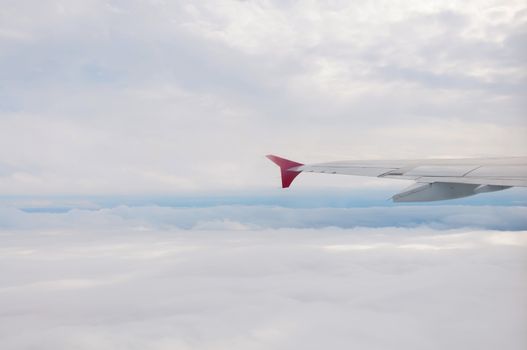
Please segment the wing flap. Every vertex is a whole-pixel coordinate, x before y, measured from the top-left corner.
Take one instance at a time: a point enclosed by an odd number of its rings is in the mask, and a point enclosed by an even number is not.
[[[483,185],[503,186],[512,187],[514,186],[519,187],[527,187],[527,179],[515,178],[504,178],[466,177],[420,177],[415,180],[420,182],[431,183],[437,182],[466,184]],[[388,178],[400,178],[393,176],[385,176]]]

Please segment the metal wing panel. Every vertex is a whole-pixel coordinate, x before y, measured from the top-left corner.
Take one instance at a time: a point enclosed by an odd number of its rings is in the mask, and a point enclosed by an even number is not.
[[[487,185],[504,186],[508,186],[527,187],[527,179],[525,178],[507,179],[509,178],[491,178],[479,177],[481,178],[473,177],[420,177],[415,179],[416,181],[421,182],[433,183],[433,182],[456,183],[464,184]],[[389,178],[399,178],[401,177],[387,176]]]
[[[424,175],[415,179],[420,182],[441,182],[484,185],[511,186],[527,187],[527,165],[485,165],[476,167],[462,175],[458,175],[468,168],[447,166],[436,171],[417,171],[423,167],[418,167],[409,172],[404,175]],[[424,167],[428,169],[433,167]],[[459,171],[457,175],[455,171]]]
[[[422,165],[417,163],[417,161],[411,161],[407,163],[399,162],[380,161],[362,162],[337,162],[306,165],[293,168],[291,170],[307,172],[350,175],[377,177],[396,179],[415,180],[421,182],[440,182],[485,185],[508,186],[514,186],[527,187],[527,166],[523,165],[479,165],[474,162],[469,162],[470,164],[463,164],[456,159],[456,164],[434,164]]]
[[[474,177],[479,178],[483,177],[498,178],[502,178],[527,179],[527,165],[503,165],[499,166],[482,166],[472,171],[465,176],[470,177]]]
[[[370,161],[346,161],[322,163],[310,164],[295,168],[294,170],[306,172],[323,173],[349,175],[365,176],[374,177],[378,177],[384,174],[389,173],[398,169],[405,168],[408,164],[403,161],[382,161],[372,160]]]
[[[346,165],[348,166],[339,165],[327,164],[329,165],[322,164],[318,165],[317,164],[313,165],[307,165],[295,168],[293,169],[296,171],[333,174],[354,175],[361,176],[378,177],[384,174],[397,169],[398,168],[392,167],[374,167],[356,166]]]
[[[471,165],[419,165],[408,171],[404,172],[404,175],[409,176],[433,176],[437,177],[441,176],[454,177],[460,177],[464,176],[469,173],[476,170],[479,166]]]

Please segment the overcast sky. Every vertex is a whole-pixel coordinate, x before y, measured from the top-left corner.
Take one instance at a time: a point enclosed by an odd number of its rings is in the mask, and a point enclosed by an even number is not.
[[[172,193],[278,187],[278,171],[262,156],[272,152],[305,162],[345,159],[522,155],[527,146],[527,128],[525,115],[527,8],[523,0],[433,1],[173,1],[3,0],[0,10],[0,194],[59,194]],[[340,185],[363,186],[372,180],[332,178]],[[302,180],[308,185],[326,184],[323,178],[314,176]]]
[[[406,184],[391,180],[300,175],[294,188],[283,192],[279,187],[279,171],[263,156],[271,152],[302,162],[360,159],[501,156],[524,155],[527,148],[526,93],[527,81],[527,5],[524,0],[412,1],[326,1],[0,0],[0,307],[0,348],[4,350],[125,350],[392,349],[396,350],[493,349],[523,350],[527,348],[527,196],[524,188],[452,202],[409,206],[388,203],[386,199]]]

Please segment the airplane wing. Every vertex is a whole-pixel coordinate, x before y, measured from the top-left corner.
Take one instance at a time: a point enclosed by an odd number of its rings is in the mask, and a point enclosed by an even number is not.
[[[442,159],[385,161],[381,160],[357,161],[345,161],[311,164],[303,164],[272,155],[266,156],[281,168],[282,187],[287,188],[300,173],[307,172],[364,176],[395,179],[414,180],[416,183],[391,198],[396,202],[413,202],[443,200],[466,197],[480,193],[504,190],[514,186],[527,187],[527,157],[492,158],[474,159]]]

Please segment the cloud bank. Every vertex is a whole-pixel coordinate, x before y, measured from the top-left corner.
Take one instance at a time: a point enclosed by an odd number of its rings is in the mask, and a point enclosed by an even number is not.
[[[311,349],[348,347],[370,349],[495,349],[499,347],[515,350],[524,349],[527,344],[526,280],[527,232],[464,230],[438,231],[430,228],[282,229],[248,230],[218,230],[204,226],[194,231],[171,229],[165,230],[91,229],[80,226],[76,229],[37,229],[21,231],[1,229],[0,336],[3,349],[171,349]]]
[[[133,229],[190,229],[237,230],[241,229],[254,230],[286,228],[317,228],[334,227],[343,228],[366,227],[413,227],[426,226],[442,230],[467,227],[496,230],[527,230],[527,207],[521,206],[500,207],[494,206],[409,206],[387,207],[345,208],[287,208],[271,206],[245,206],[241,205],[185,208],[152,206],[132,207],[122,205],[113,208],[91,209],[72,209],[65,212],[29,212],[13,207],[0,207],[0,228],[17,230],[30,229],[78,228],[83,227],[94,229],[122,228]]]

